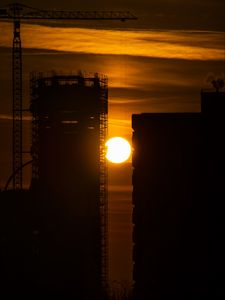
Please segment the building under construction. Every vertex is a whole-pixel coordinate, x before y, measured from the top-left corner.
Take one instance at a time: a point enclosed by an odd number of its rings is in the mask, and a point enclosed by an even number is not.
[[[32,114],[32,145],[31,149],[32,161],[32,175],[30,191],[30,195],[33,205],[28,214],[33,215],[30,233],[30,240],[33,250],[31,255],[34,265],[30,271],[30,276],[34,279],[32,285],[42,291],[57,293],[61,293],[64,298],[66,294],[76,296],[80,299],[101,299],[103,290],[106,286],[107,278],[107,172],[105,158],[105,140],[107,132],[107,119],[108,93],[107,78],[96,74],[85,74],[67,75],[34,73],[31,77],[31,101],[30,110]]]

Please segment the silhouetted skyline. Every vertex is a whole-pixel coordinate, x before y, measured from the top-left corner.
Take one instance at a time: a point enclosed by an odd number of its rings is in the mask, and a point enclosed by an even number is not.
[[[134,115],[132,119],[133,131],[133,202],[134,206],[133,215],[134,230],[133,235],[133,254],[134,268],[133,272],[134,286],[134,300],[151,299],[199,299],[208,297],[217,299],[223,296],[224,290],[222,279],[223,260],[222,243],[224,220],[223,204],[225,181],[225,148],[225,91],[212,90],[202,91],[201,112],[197,113],[149,113]]]
[[[188,1],[145,0],[137,1],[129,0],[121,1],[75,1],[66,0],[63,2],[58,0],[53,3],[56,8],[86,10],[113,10],[130,10],[138,16],[138,21],[121,23],[110,22],[106,24],[77,22],[76,28],[71,28],[62,23],[54,23],[50,26],[44,23],[22,25],[24,86],[24,109],[29,108],[29,77],[30,71],[38,71],[61,70],[67,73],[74,70],[82,70],[103,73],[109,77],[109,136],[121,135],[131,141],[132,132],[131,123],[131,115],[146,112],[200,112],[200,91],[202,87],[210,87],[211,76],[218,77],[224,77],[224,0]],[[131,280],[131,207],[131,161],[121,166],[109,165],[110,214],[111,252],[111,280]],[[12,27],[10,23],[0,22],[0,28],[5,33],[0,36],[0,176],[0,188],[3,188],[8,178],[11,174],[11,115],[11,61]],[[30,115],[25,111],[24,128],[25,150],[29,149],[31,141],[30,134]],[[25,1],[24,4],[41,8],[52,8],[52,1]],[[30,169],[25,172],[25,186],[29,187]],[[9,1],[3,0],[0,6],[7,5]]]
[[[31,77],[31,90],[30,111],[32,115],[32,142],[30,150],[32,171],[29,189],[8,186],[7,190],[0,192],[0,209],[1,213],[0,234],[1,261],[0,274],[3,285],[1,294],[5,296],[11,286],[18,289],[18,294],[27,299],[29,294],[39,297],[42,293],[49,297],[77,297],[84,300],[91,298],[97,300],[103,299],[108,281],[108,233],[107,226],[108,222],[107,199],[107,175],[105,151],[105,145],[107,129],[108,95],[107,77],[93,74],[58,75],[54,72],[49,74],[33,73]],[[15,289],[7,293],[13,298]]]

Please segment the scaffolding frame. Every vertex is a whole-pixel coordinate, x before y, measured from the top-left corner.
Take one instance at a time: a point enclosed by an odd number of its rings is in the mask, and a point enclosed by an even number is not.
[[[22,168],[21,167],[23,164],[23,143],[22,112],[22,59],[21,61],[22,53],[22,49],[20,35],[20,21],[18,16],[14,22],[14,28],[13,47],[12,60],[13,74],[12,78],[13,88],[13,138],[12,142],[13,152],[13,174],[15,174],[13,178],[13,190],[22,190],[23,186]],[[20,170],[17,172],[15,171]]]
[[[57,80],[57,83],[61,85],[68,84],[75,85],[81,82],[88,87],[97,83],[98,87],[100,90],[100,105],[99,124],[100,124],[99,133],[99,199],[100,206],[99,208],[101,227],[101,281],[103,289],[106,291],[108,290],[109,275],[108,258],[108,171],[106,157],[106,148],[105,144],[108,133],[108,80],[107,76],[96,73],[88,73],[80,72],[67,75],[60,73],[50,72],[52,73],[35,72],[30,73],[31,103],[35,102],[38,97],[38,90],[41,85],[50,86]],[[39,174],[39,159],[38,155],[39,135],[39,129],[40,119],[37,112],[32,112],[32,141],[31,154],[33,158],[32,167],[32,180],[38,181],[40,177]]]

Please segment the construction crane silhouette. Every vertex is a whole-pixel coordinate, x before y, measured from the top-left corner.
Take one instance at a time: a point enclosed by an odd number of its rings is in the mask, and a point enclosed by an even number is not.
[[[12,20],[14,25],[12,59],[12,71],[13,93],[12,109],[13,115],[13,174],[16,174],[13,178],[13,190],[22,190],[23,186],[22,166],[23,164],[23,151],[22,128],[23,99],[22,88],[22,50],[20,32],[20,26],[21,20],[29,21],[30,20],[119,20],[123,21],[128,20],[136,20],[136,17],[128,11],[86,11],[64,10],[50,10],[38,9],[16,3],[0,8],[0,19]]]

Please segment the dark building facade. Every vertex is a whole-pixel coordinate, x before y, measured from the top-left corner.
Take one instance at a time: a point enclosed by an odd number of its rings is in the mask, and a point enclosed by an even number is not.
[[[213,299],[220,299],[223,292],[222,279],[224,275],[222,266],[224,258],[222,248],[224,213],[223,206],[225,195],[224,189],[225,181],[225,121],[224,92],[202,91],[202,113],[153,113],[134,115],[132,119],[134,152],[133,157],[133,222],[134,226],[133,239],[134,244],[133,251],[134,268],[133,272],[135,300],[162,299],[203,299],[209,296]]]
[[[36,225],[38,224],[35,206],[30,191],[16,191],[0,191],[0,279],[1,299],[12,299],[21,295],[25,299],[37,299],[36,296],[38,293],[38,282],[39,278],[37,265],[39,244],[37,239],[40,228]]]
[[[105,159],[105,140],[107,132],[107,107],[108,95],[107,78],[94,74],[85,74],[67,75],[34,73],[31,78],[31,102],[30,109],[33,117],[32,124],[32,145],[31,149],[32,161],[32,176],[29,194],[31,203],[27,211],[32,217],[33,223],[27,220],[27,224],[34,233],[30,235],[30,247],[35,243],[35,252],[30,256],[35,263],[31,269],[30,277],[36,290],[54,296],[59,296],[63,299],[69,297],[76,299],[101,299],[104,295],[103,291],[107,281],[107,173]],[[25,270],[21,270],[22,275]]]

